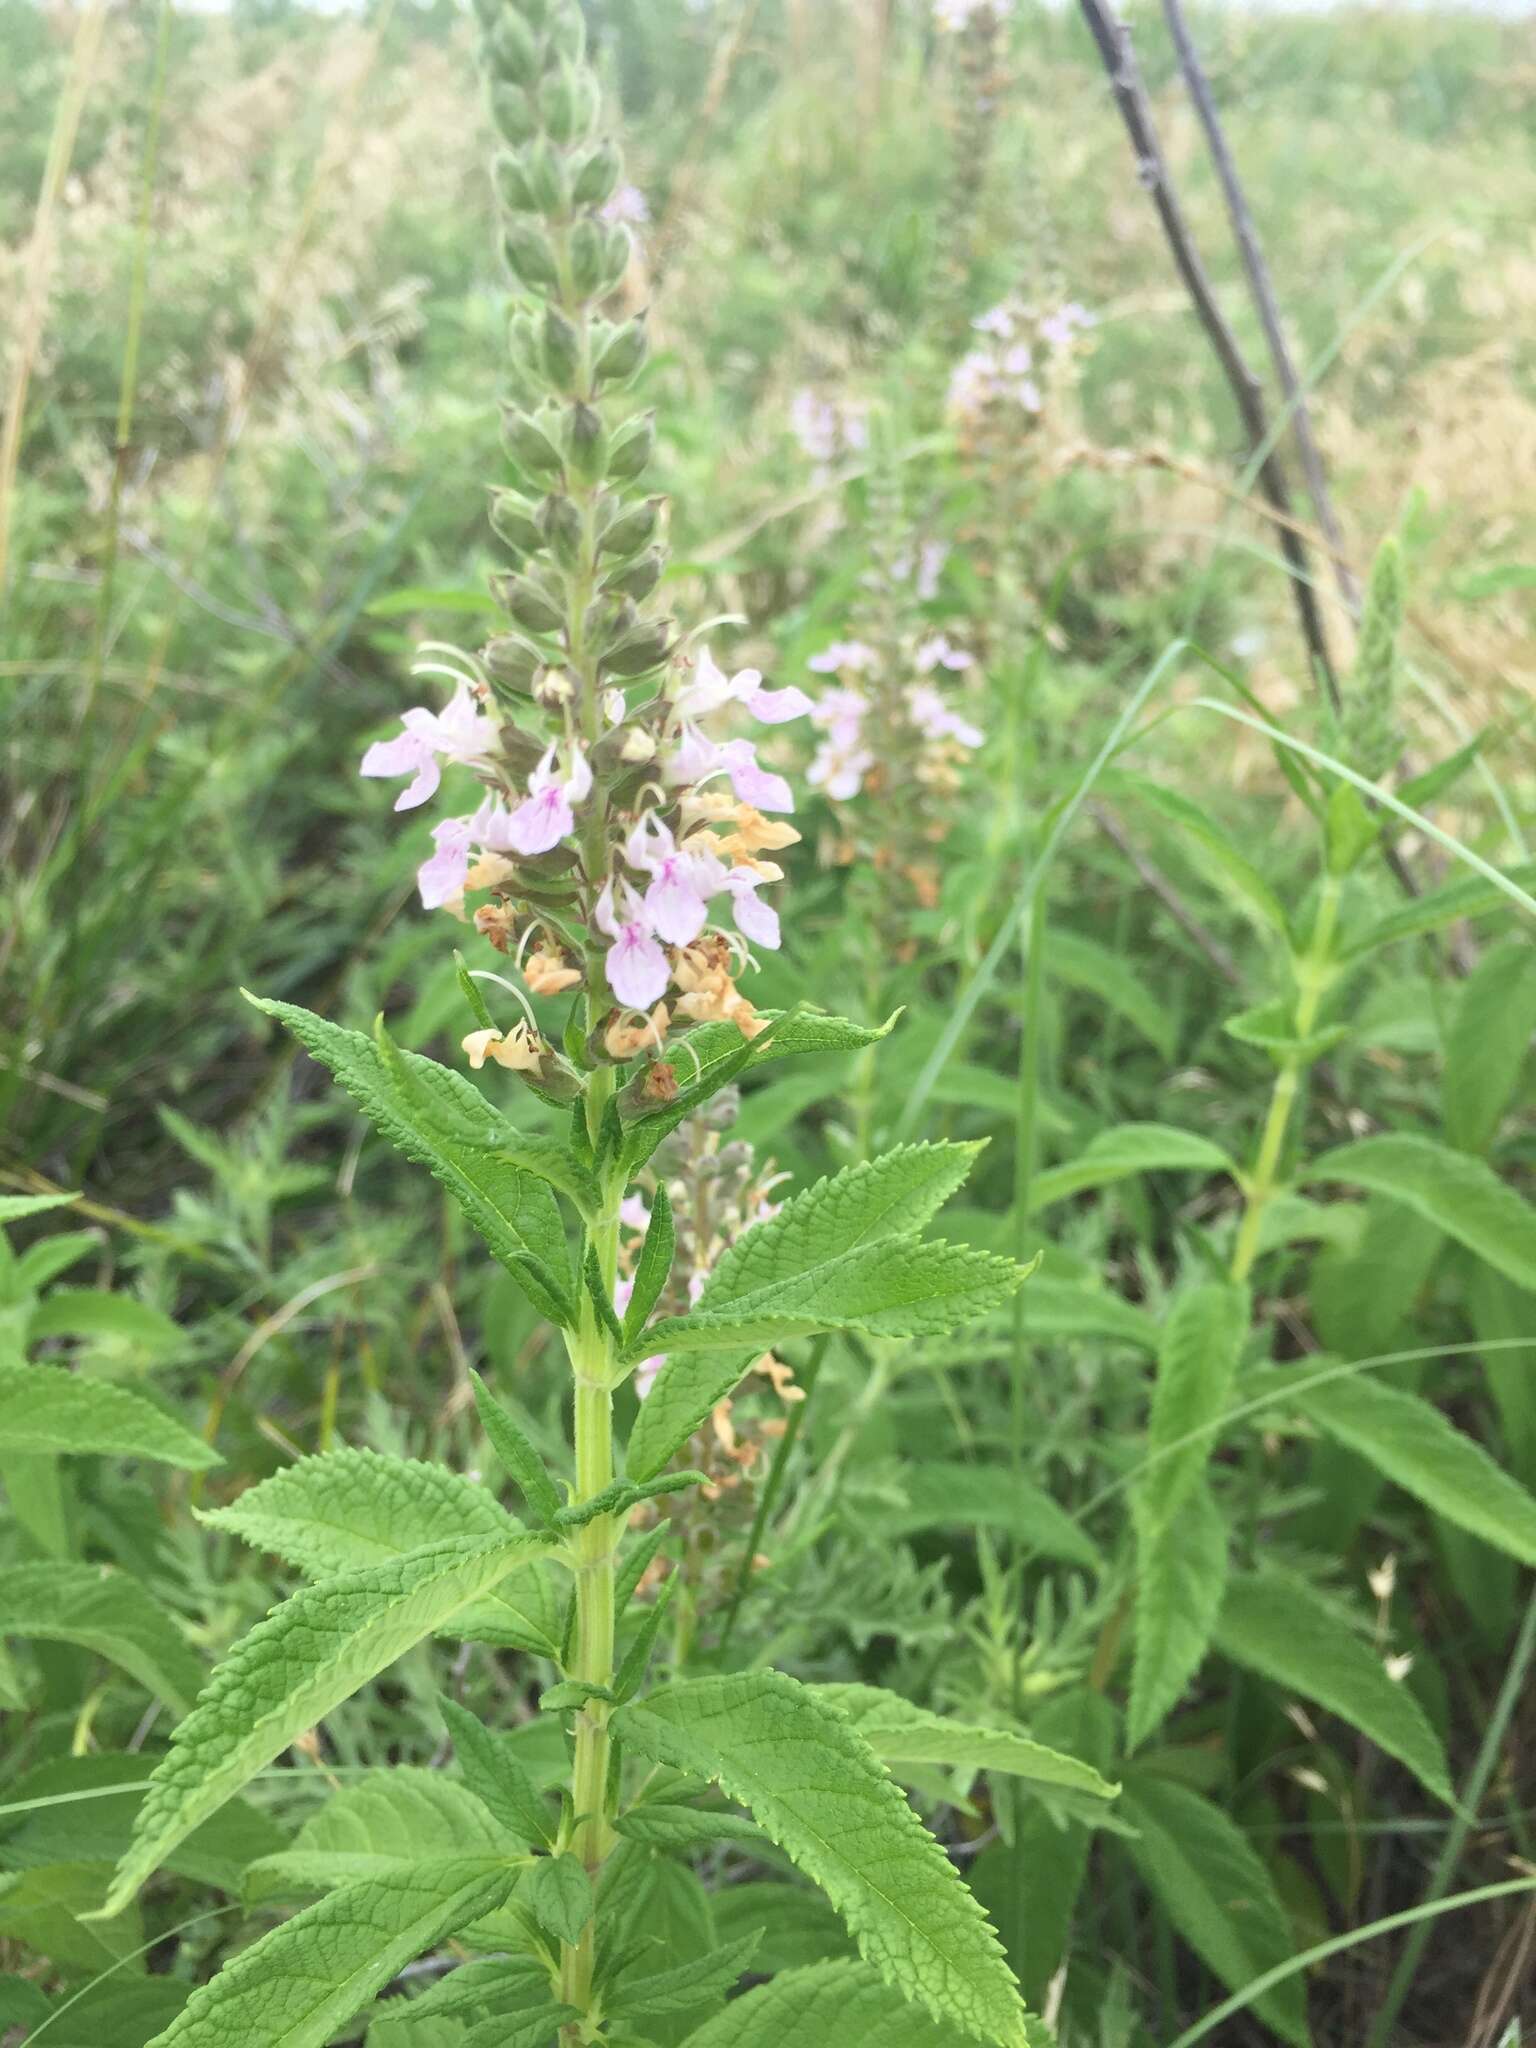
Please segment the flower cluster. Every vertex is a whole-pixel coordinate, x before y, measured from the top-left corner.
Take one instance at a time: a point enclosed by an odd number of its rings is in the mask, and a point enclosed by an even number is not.
[[[806,780],[836,802],[850,802],[876,774],[881,764],[875,727],[868,724],[873,715],[881,726],[895,713],[920,742],[913,770],[920,781],[933,785],[947,779],[953,769],[956,747],[971,751],[983,745],[984,733],[947,703],[933,680],[938,673],[963,671],[974,665],[971,654],[953,646],[944,634],[932,634],[910,651],[911,680],[898,685],[894,695],[878,686],[883,663],[878,650],[858,640],[835,642],[809,660],[810,670],[838,678],[834,686],[824,691],[811,712],[811,722],[822,737]]]
[[[800,388],[790,402],[788,416],[791,432],[819,476],[825,476],[836,462],[865,451],[869,444],[868,406],[862,401],[848,397],[828,398],[809,388]]]
[[[799,688],[769,689],[754,668],[728,675],[705,647],[689,654],[667,621],[641,611],[662,576],[661,500],[637,495],[654,437],[652,417],[614,404],[647,359],[644,319],[604,317],[632,254],[628,222],[643,217],[613,144],[598,134],[600,107],[591,72],[580,62],[584,33],[578,0],[550,0],[521,12],[485,1],[492,112],[507,147],[495,165],[505,253],[520,296],[508,330],[513,391],[502,430],[514,485],[492,492],[491,523],[513,566],[491,582],[507,623],[477,654],[429,644],[416,672],[446,677],[454,687],[445,707],[408,709],[398,734],[368,748],[363,775],[409,778],[395,808],[416,809],[436,796],[445,766],[467,768],[482,786],[477,806],[436,823],[417,877],[423,905],[449,908],[515,961],[535,996],[586,990],[588,1061],[626,1061],[692,1022],[732,1020],[748,1037],[763,1027],[735,983],[753,948],[779,946],[779,914],[759,891],[783,876],[772,856],[797,840],[790,784],[759,759],[756,740],[721,724],[735,715],[770,728],[809,714],[812,700]],[[472,1062],[493,1059],[553,1087],[563,1064],[529,1018],[512,1033],[476,1032],[465,1043]]]
[[[1020,415],[1039,416],[1067,366],[1080,354],[1084,337],[1093,324],[1092,316],[1074,302],[1043,312],[1013,298],[994,307],[972,322],[973,329],[985,339],[966,353],[955,366],[949,385],[948,409],[964,431],[974,434],[988,429],[1018,432]]]

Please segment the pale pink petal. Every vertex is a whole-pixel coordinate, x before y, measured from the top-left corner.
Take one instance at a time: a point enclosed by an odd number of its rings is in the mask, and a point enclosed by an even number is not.
[[[436,850],[417,870],[418,889],[424,906],[429,909],[443,906],[462,894],[467,873],[472,820],[467,818],[445,820],[434,828],[432,836]]]
[[[788,782],[782,777],[762,768],[757,761],[753,744],[744,740],[732,740],[719,749],[721,766],[725,767],[737,798],[764,811],[791,812],[794,807],[793,793]]]
[[[666,957],[661,947],[639,921],[622,925],[613,946],[608,949],[605,962],[608,982],[614,994],[625,1007],[646,1012],[661,998],[669,982],[670,972]]]
[[[634,1369],[634,1381],[637,1397],[643,1400],[650,1392],[659,1374],[666,1363],[666,1354],[656,1354],[641,1360]]]
[[[771,691],[762,686],[754,671],[746,671],[754,680],[751,686],[738,692],[740,700],[752,715],[764,724],[780,724],[806,715],[812,710],[812,699],[796,686],[790,685]]]
[[[707,904],[690,871],[691,864],[675,856],[659,863],[644,898],[645,912],[653,929],[660,938],[673,945],[688,945],[701,933],[707,920]]]
[[[565,837],[574,831],[575,819],[563,789],[557,785],[542,790],[524,801],[511,816],[504,831],[510,850],[531,857],[551,850]]]
[[[781,943],[780,921],[777,912],[758,895],[751,870],[736,870],[728,880],[733,900],[733,916],[738,929],[750,942],[776,951]]]

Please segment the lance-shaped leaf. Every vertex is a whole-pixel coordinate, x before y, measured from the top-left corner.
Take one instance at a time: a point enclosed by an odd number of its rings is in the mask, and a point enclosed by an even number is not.
[[[1035,1173],[1030,1184],[1029,1213],[1035,1214],[1075,1194],[1117,1182],[1138,1174],[1159,1170],[1236,1173],[1232,1160],[1221,1148],[1201,1135],[1158,1123],[1130,1123],[1098,1134],[1070,1161]]]
[[[313,1057],[325,1065],[379,1130],[403,1155],[426,1167],[444,1185],[495,1256],[522,1282],[532,1273],[553,1299],[570,1302],[569,1256],[564,1227],[551,1191],[542,1143],[532,1150],[468,1079],[424,1057],[391,1049],[389,1057],[365,1034],[336,1026],[293,1004],[250,997],[255,1006],[283,1022]],[[569,1157],[572,1173],[581,1171]]]
[[[832,1683],[815,1686],[814,1691],[844,1714],[880,1759],[898,1769],[904,1764],[931,1764],[966,1770],[990,1770],[1104,1799],[1115,1798],[1118,1788],[1085,1761],[1060,1752],[1018,1730],[977,1726],[934,1713],[880,1688],[856,1683]]]
[[[537,1858],[519,1889],[519,1903],[551,1937],[564,1943],[575,1945],[592,1914],[594,1901],[591,1880],[580,1859],[569,1853]]]
[[[515,1872],[490,1870],[478,1859],[423,1860],[407,1872],[345,1888],[316,1903],[238,1954],[208,1983],[196,1990],[178,2018],[150,2044],[150,2048],[321,2048],[407,1964],[459,1928],[492,1910],[508,1895]]]
[[[995,1934],[941,1849],[925,1830],[870,1748],[842,1714],[785,1674],[761,1671],[687,1680],[616,1711],[613,1727],[627,1746],[644,1757],[719,1783],[820,1887],[845,1919],[864,1956],[896,1990],[982,2041],[1025,2048],[1023,2009]]]
[[[394,1560],[441,1541],[477,1537],[487,1541],[518,1535],[521,1525],[503,1510],[485,1487],[437,1465],[385,1456],[366,1449],[343,1449],[299,1460],[246,1491],[230,1506],[201,1513],[203,1521],[233,1532],[255,1548],[269,1551],[313,1579]],[[562,1612],[544,1560],[536,1552],[483,1597],[452,1614],[453,1633],[459,1637],[550,1656],[558,1655]]]
[[[153,1774],[130,1849],[120,1863],[104,1911],[119,1911],[174,1845],[307,1730],[418,1642],[445,1627],[455,1614],[487,1593],[550,1539],[519,1533],[494,1540],[451,1540],[305,1588],[253,1629],[218,1666],[190,1716],[175,1730],[169,1750]]]
[[[1536,1212],[1482,1160],[1430,1139],[1406,1132],[1368,1137],[1329,1151],[1306,1166],[1305,1179],[1357,1185],[1405,1203],[1523,1288],[1536,1292]]]
[[[1228,1564],[1228,1531],[1203,1476],[1197,1473],[1171,1517],[1149,1509],[1140,1493],[1133,1500],[1137,1567],[1131,1688],[1127,1719],[1128,1747],[1137,1748],[1173,1708],[1207,1654],[1220,1610]]]
[[[675,1251],[675,1228],[670,1199],[664,1182],[658,1184],[652,1196],[648,1224],[640,1255],[636,1265],[631,1296],[625,1312],[624,1339],[626,1343],[638,1335],[655,1306],[669,1275]]]
[[[1100,1552],[1078,1523],[1044,1489],[1020,1477],[1004,1464],[954,1460],[901,1463],[893,1477],[904,1499],[900,1504],[881,1498],[860,1509],[862,1519],[879,1533],[909,1534],[932,1528],[1005,1530],[1030,1550],[1092,1569],[1104,1566]]]
[[[547,1525],[561,1506],[561,1496],[538,1453],[512,1415],[496,1399],[477,1372],[470,1372],[477,1412],[497,1458],[521,1490],[537,1520]]]
[[[519,1838],[508,1838],[481,1800],[465,1785],[439,1771],[396,1764],[348,1783],[305,1821],[289,1845],[254,1862],[246,1873],[247,1900],[256,1903],[275,1893],[324,1891],[402,1873],[415,1863],[434,1856],[505,1861],[519,1852]]]
[[[715,1311],[766,1288],[777,1286],[858,1246],[919,1231],[964,1181],[982,1144],[909,1144],[828,1177],[790,1199],[776,1216],[743,1233],[715,1264],[697,1305]]]
[[[532,1779],[503,1736],[488,1727],[475,1714],[445,1695],[437,1701],[453,1744],[465,1785],[516,1841],[527,1844],[547,1842],[550,1836],[550,1812]]]
[[[623,1974],[605,1997],[605,2010],[622,2019],[635,2015],[662,2015],[695,2011],[702,2005],[723,2000],[751,1964],[761,1938],[756,1933],[722,1944],[704,1956],[664,1969],[641,1974],[637,1968]]]
[[[949,1243],[899,1235],[856,1247],[791,1277],[744,1294],[718,1308],[702,1304],[689,1315],[653,1324],[630,1348],[635,1357],[657,1350],[671,1356],[681,1351],[755,1349],[828,1330],[854,1330],[877,1336],[903,1337],[942,1334],[1001,1305],[1026,1276],[1026,1271],[1005,1258]]]
[[[1246,1289],[1223,1282],[1209,1282],[1184,1289],[1169,1310],[1160,1344],[1148,1431],[1148,1466],[1141,1491],[1143,1512],[1150,1526],[1177,1514],[1206,1464],[1217,1441],[1212,1426],[1226,1409],[1240,1351],[1249,1325],[1250,1305]]]
[[[149,1400],[132,1390],[51,1365],[0,1362],[0,1443],[7,1453],[103,1454],[150,1459],[186,1470],[204,1470],[221,1462],[213,1448]]]
[[[723,1357],[717,1352],[684,1353],[667,1359],[641,1406],[625,1452],[626,1469],[634,1480],[645,1482],[657,1476],[719,1402],[729,1394],[759,1354],[754,1350]]]
[[[178,1711],[185,1712],[203,1682],[204,1666],[164,1610],[133,1578],[89,1564],[67,1561],[45,1561],[9,1566],[0,1577],[0,1638],[12,1636],[68,1642],[106,1657]]]
[[[78,1192],[63,1192],[52,1194],[28,1195],[0,1195],[0,1225],[11,1223],[79,1200]]]
[[[1389,1676],[1379,1655],[1353,1626],[1347,1613],[1296,1575],[1271,1567],[1257,1573],[1234,1575],[1226,1590],[1216,1631],[1217,1646],[1226,1655],[1274,1683],[1341,1716],[1412,1771],[1433,1794],[1454,1805],[1442,1743],[1411,1692]]]
[[[960,2028],[932,2017],[905,2000],[868,1965],[851,1961],[831,1961],[785,1972],[734,2001],[687,2037],[687,2048],[959,2048],[968,2037]],[[1013,2037],[1027,2043],[1046,2043],[1045,2029],[1035,2032],[1027,2024]]]

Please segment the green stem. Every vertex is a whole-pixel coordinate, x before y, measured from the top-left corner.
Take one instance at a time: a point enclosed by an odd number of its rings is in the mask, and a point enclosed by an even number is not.
[[[1302,1072],[1310,1062],[1302,1053],[1291,1053],[1283,1060],[1274,1086],[1253,1169],[1247,1179],[1245,1208],[1234,1249],[1229,1275],[1238,1284],[1246,1283],[1257,1257],[1265,1212],[1278,1188],[1284,1144]],[[1331,980],[1331,959],[1344,879],[1330,873],[1324,876],[1316,919],[1307,951],[1295,963],[1297,995],[1293,1016],[1295,1038],[1305,1040],[1313,1032],[1322,998]]]

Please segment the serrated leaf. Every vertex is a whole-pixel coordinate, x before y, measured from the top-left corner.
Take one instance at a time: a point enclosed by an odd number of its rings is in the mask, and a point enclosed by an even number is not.
[[[670,1273],[675,1251],[675,1227],[670,1199],[664,1182],[659,1182],[652,1195],[647,1229],[635,1270],[631,1296],[624,1316],[623,1341],[627,1344],[640,1332],[655,1306]]]
[[[412,1871],[335,1891],[239,1953],[208,1983],[195,1990],[180,2016],[151,2044],[153,2048],[321,2048],[407,1964],[449,1934],[500,1905],[512,1885],[513,1871],[489,1872],[478,1861],[439,1859],[417,1863]]]
[[[718,1404],[733,1389],[758,1355],[757,1351],[738,1352],[726,1358],[714,1351],[669,1356],[642,1402],[625,1451],[626,1469],[635,1480],[645,1482],[657,1475]]]
[[[958,2048],[967,2035],[905,2001],[866,1964],[850,1961],[829,1961],[786,1972],[745,1994],[688,2036],[687,2048]],[[1012,2037],[1023,2044],[1044,2043],[1045,2035],[1021,2026]]]
[[[670,1104],[644,1109],[629,1120],[623,1158],[624,1167],[631,1176],[663,1140],[691,1111],[737,1074],[800,1053],[833,1053],[863,1049],[884,1039],[895,1026],[896,1015],[881,1026],[865,1027],[837,1017],[819,1015],[800,1010],[791,1015],[762,1013],[773,1027],[772,1035],[745,1042],[734,1024],[707,1024],[691,1032],[667,1053],[678,1094]]]
[[[574,1946],[592,1915],[594,1902],[591,1880],[580,1859],[569,1853],[538,1858],[519,1887],[518,1902],[551,1937]]]
[[[1320,1058],[1349,1035],[1349,1025],[1341,1023],[1324,1025],[1304,1035],[1298,1035],[1295,1029],[1293,1005],[1286,1000],[1277,999],[1239,1013],[1224,1020],[1222,1030],[1238,1042],[1268,1053],[1278,1064],[1293,1063],[1309,1064]]]
[[[1235,1824],[1213,1804],[1188,1788],[1144,1771],[1127,1774],[1121,1812],[1138,1829],[1138,1837],[1125,1845],[1145,1884],[1165,1909],[1181,1935],[1230,1989],[1240,1991],[1265,1971],[1289,1959],[1295,1950],[1290,1924],[1268,1872]],[[1294,2048],[1309,2048],[1303,1984],[1298,1974],[1255,1998],[1254,2010]]]
[[[106,1381],[90,1379],[61,1366],[0,1362],[0,1442],[8,1453],[102,1454],[151,1459],[185,1470],[205,1470],[222,1462],[211,1446],[140,1394]]]
[[[1443,1083],[1446,1136],[1453,1145],[1478,1154],[1487,1150],[1518,1085],[1536,1030],[1536,949],[1524,935],[1486,953],[1462,987],[1446,1038]]]
[[[132,1577],[89,1564],[66,1561],[44,1561],[9,1566],[0,1576],[0,1635],[69,1642],[105,1657],[181,1713],[189,1707],[204,1679],[203,1665],[168,1615]]]
[[[200,1518],[276,1555],[313,1579],[384,1563],[442,1541],[478,1537],[487,1541],[519,1534],[521,1525],[501,1508],[487,1488],[437,1465],[385,1456],[367,1449],[343,1449],[300,1460],[250,1488],[228,1507],[203,1512]],[[559,1655],[560,1608],[544,1562],[536,1556],[487,1595],[452,1616],[455,1636],[549,1656]]]
[[[404,2009],[417,2018],[474,2019],[484,2016],[510,2015],[538,2005],[548,1992],[548,1969],[540,1959],[528,1956],[468,1961],[461,1964],[412,1999]]]
[[[983,2041],[1023,2048],[1022,2007],[995,1935],[944,1854],[925,1830],[864,1741],[839,1713],[782,1672],[759,1672],[687,1680],[616,1710],[614,1730],[638,1754],[719,1783],[820,1886],[842,1914],[864,1954],[892,1986]]]
[[[1419,1397],[1360,1373],[1297,1388],[1291,1405],[1438,1514],[1529,1566],[1536,1566],[1536,1499],[1495,1461],[1477,1441],[1456,1428],[1434,1406]]]
[[[16,1258],[15,1273],[18,1286],[24,1291],[39,1292],[55,1278],[86,1256],[101,1251],[103,1241],[101,1233],[93,1228],[79,1231],[63,1232],[38,1240]]]
[[[497,1458],[522,1492],[537,1520],[547,1526],[562,1505],[561,1497],[540,1456],[515,1419],[492,1394],[479,1374],[471,1370],[470,1376],[478,1415]]]
[[[1454,1805],[1442,1744],[1411,1692],[1389,1677],[1380,1658],[1335,1604],[1296,1576],[1272,1567],[1257,1573],[1233,1575],[1228,1584],[1215,1636],[1221,1653],[1279,1685],[1339,1715],[1411,1770],[1432,1793]]]
[[[0,1940],[48,1958],[57,1966],[92,1973],[132,1965],[141,1958],[141,1929],[136,1911],[115,1924],[102,1924],[95,1913],[110,1871],[104,1861],[92,1860],[35,1866],[17,1874],[0,1874]]]
[[[621,1703],[634,1696],[645,1678],[654,1644],[675,1592],[678,1581],[675,1575],[664,1580],[651,1603],[643,1610],[639,1624],[614,1680],[614,1697]]]
[[[78,1192],[32,1195],[0,1195],[0,1225],[12,1223],[75,1202],[80,1198]]]
[[[926,1461],[901,1464],[896,1479],[906,1497],[904,1506],[881,1500],[860,1509],[861,1519],[886,1534],[909,1534],[932,1528],[1004,1529],[1035,1551],[1092,1569],[1102,1568],[1103,1556],[1078,1523],[1043,1489],[999,1463]]]
[[[524,2013],[498,2017],[475,2025],[463,2036],[457,2048],[543,2048],[554,2042],[563,2023],[579,2016],[575,2008],[564,2004],[555,2004],[544,1999]]]
[[[815,1685],[814,1692],[845,1715],[881,1760],[897,1768],[904,1764],[934,1764],[957,1769],[994,1771],[1104,1799],[1115,1798],[1118,1789],[1088,1763],[1045,1745],[1022,1731],[972,1725],[936,1714],[880,1688],[852,1682]]]
[[[1074,1159],[1036,1173],[1031,1181],[1029,1214],[1036,1214],[1071,1196],[1149,1171],[1172,1170],[1236,1174],[1234,1163],[1220,1147],[1197,1134],[1156,1123],[1128,1123],[1096,1135]]]
[[[860,1246],[894,1237],[907,1238],[924,1227],[965,1179],[982,1147],[981,1143],[904,1145],[876,1159],[846,1168],[792,1197],[773,1218],[745,1231],[715,1264],[696,1307],[711,1312],[798,1277]]]
[[[379,1048],[367,1035],[336,1026],[293,1004],[251,997],[255,1006],[285,1024],[307,1051],[327,1068],[389,1142],[406,1157],[424,1166],[444,1185],[492,1252],[515,1278],[526,1280],[526,1260],[558,1299],[569,1303],[569,1256],[564,1227],[547,1181],[512,1162],[521,1137],[468,1079],[420,1055],[396,1051],[394,1056],[413,1085],[408,1092],[400,1086]]]
[[[1403,1133],[1368,1137],[1337,1148],[1310,1162],[1302,1176],[1305,1180],[1358,1185],[1405,1203],[1522,1287],[1536,1292],[1536,1212],[1496,1175],[1486,1162],[1419,1135]]]
[[[131,1848],[118,1867],[106,1910],[118,1911],[178,1841],[307,1730],[418,1642],[442,1629],[457,1612],[483,1597],[549,1539],[522,1533],[493,1541],[453,1539],[304,1588],[243,1638],[216,1668],[191,1715],[173,1732],[171,1747],[153,1774]]]
[[[514,1839],[524,1844],[545,1843],[550,1839],[550,1812],[533,1781],[506,1741],[459,1703],[440,1694],[438,1704],[452,1741],[464,1783]]]
[[[86,1338],[107,1349],[115,1348],[157,1359],[167,1357],[180,1349],[186,1340],[174,1319],[153,1305],[129,1295],[91,1288],[57,1288],[41,1300],[32,1311],[27,1324],[29,1342],[58,1337]]]
[[[1403,903],[1347,943],[1340,956],[1345,963],[1361,958],[1383,945],[1432,933],[1460,920],[1508,910],[1510,898],[1492,882],[1476,876],[1461,878]],[[1508,878],[1527,890],[1536,885],[1536,862],[1507,869]]]
[[[1153,1523],[1176,1515],[1216,1446],[1213,1426],[1228,1404],[1239,1356],[1250,1322],[1250,1302],[1245,1288],[1214,1280],[1186,1288],[1175,1299],[1164,1322],[1148,1428],[1148,1466],[1142,1487],[1143,1513]]]
[[[942,1241],[903,1236],[861,1245],[795,1276],[741,1295],[720,1308],[700,1306],[686,1316],[656,1322],[635,1341],[637,1347],[672,1355],[681,1351],[756,1349],[829,1330],[854,1330],[874,1336],[909,1337],[941,1334],[986,1313],[1008,1299],[1027,1274],[1010,1260]]]
[[[305,1821],[290,1844],[252,1864],[246,1875],[247,1900],[255,1904],[282,1890],[327,1891],[351,1884],[399,1875],[424,1858],[436,1857],[506,1863],[524,1846],[518,1837],[507,1838],[489,1810],[467,1786],[438,1771],[399,1765],[374,1771],[346,1785]]]
[[[1203,1477],[1197,1472],[1182,1494],[1176,1514],[1150,1514],[1139,1497],[1133,1502],[1137,1565],[1131,1686],[1127,1718],[1127,1746],[1133,1750],[1142,1744],[1176,1704],[1207,1653],[1220,1610],[1228,1563],[1228,1531]]]
[[[659,1801],[647,1801],[619,1816],[614,1825],[621,1837],[659,1848],[681,1848],[722,1840],[763,1841],[763,1831],[747,1817],[719,1809],[707,1809]]]
[[[751,1964],[761,1938],[754,1933],[722,1944],[712,1953],[663,1970],[640,1974],[632,1970],[621,1975],[605,2000],[605,2009],[621,2019],[635,2015],[662,2015],[695,2011],[700,2005],[724,1999]]]
[[[699,1472],[684,1471],[664,1475],[641,1483],[628,1479],[616,1480],[597,1494],[561,1509],[555,1519],[555,1528],[562,1532],[582,1527],[601,1516],[624,1515],[645,1500],[688,1489],[704,1482],[705,1475]]]

